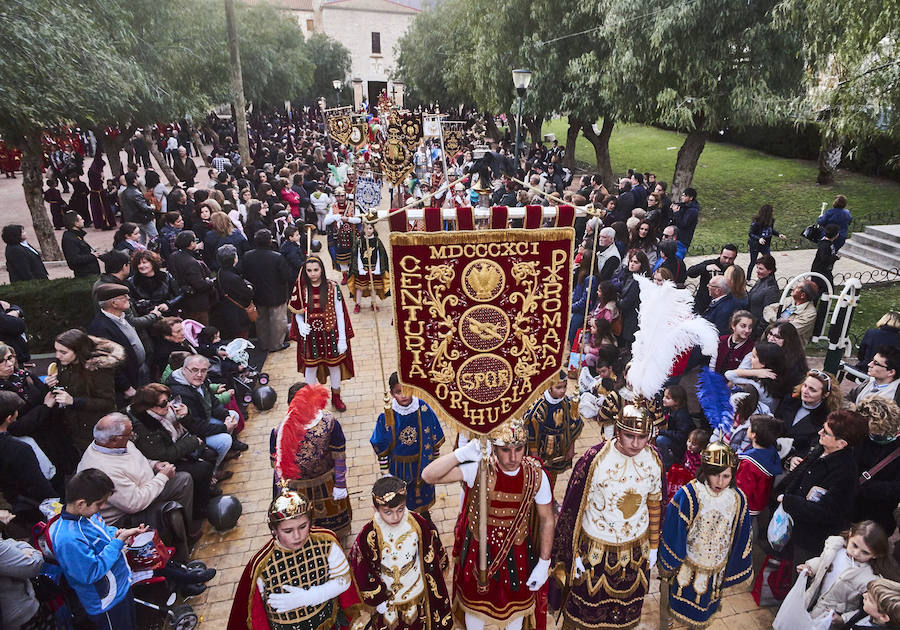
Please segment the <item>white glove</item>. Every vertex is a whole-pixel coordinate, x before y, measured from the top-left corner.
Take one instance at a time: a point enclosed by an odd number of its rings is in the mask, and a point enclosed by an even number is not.
[[[577,580],[587,571],[580,556],[576,556],[575,563],[575,567],[573,573],[573,578]]]
[[[388,608],[388,604],[387,599],[376,606],[376,610],[379,614],[384,615],[386,614]]]
[[[268,602],[269,606],[279,613],[285,612],[299,608],[316,604],[310,591],[296,586],[286,585],[282,587],[283,593],[273,593],[269,595]]]
[[[650,549],[648,557],[648,571],[656,565],[658,556],[658,549]]]
[[[549,576],[550,560],[539,559],[525,585],[532,591],[538,591],[546,582]]]
[[[344,499],[348,497],[348,490],[345,488],[341,488],[334,486],[332,492],[333,500],[337,501],[338,500]]]
[[[301,337],[305,339],[308,335],[310,333],[311,329],[310,325],[303,320],[298,318],[297,321],[298,331]]]
[[[482,453],[479,439],[473,439],[465,445],[455,449],[454,454],[459,462],[459,463],[472,462],[477,462],[481,460]]]
[[[348,345],[346,341],[347,340],[339,339],[337,344],[337,348],[338,354],[343,354],[347,352],[348,346]]]

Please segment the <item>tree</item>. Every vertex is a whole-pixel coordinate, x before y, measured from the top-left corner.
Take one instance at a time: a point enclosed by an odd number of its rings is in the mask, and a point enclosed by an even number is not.
[[[296,95],[304,102],[315,102],[319,97],[331,95],[334,91],[332,83],[336,78],[343,82],[350,78],[351,66],[351,58],[349,50],[339,42],[322,33],[315,32],[309,35],[304,42],[305,53],[307,58],[316,61],[308,86]]]
[[[805,89],[792,105],[799,119],[819,123],[822,134],[822,147],[820,151],[818,183],[831,183],[840,160],[842,144],[845,140],[854,143],[885,135],[900,138],[900,60],[900,27],[900,5],[891,0],[878,0],[852,4],[846,0],[783,0],[777,7],[776,16],[783,20],[784,26],[801,34],[803,51],[806,63]]]
[[[671,192],[674,199],[691,184],[695,168],[709,134],[727,127],[772,122],[784,113],[784,108],[778,105],[794,94],[800,83],[803,66],[796,34],[777,23],[773,15],[775,0],[723,3],[713,0],[695,0],[673,4],[668,0],[650,0],[637,11],[634,3],[623,0],[611,0],[602,35],[612,41],[611,56],[607,61],[616,71],[610,75],[614,82],[613,87],[633,100],[635,107],[629,120],[654,121],[687,133],[677,157]]]
[[[103,15],[106,3],[98,0],[86,0],[75,3],[58,3],[51,0],[10,0],[0,13],[0,41],[4,41],[4,51],[0,58],[0,133],[22,150],[23,190],[40,247],[46,260],[63,259],[42,196],[42,156],[41,139],[43,130],[67,119],[87,127],[92,127],[111,116],[111,112],[135,96],[135,87],[132,75],[137,72],[136,63],[122,55],[101,29],[99,18]],[[85,41],[93,42],[89,48],[84,45]]]

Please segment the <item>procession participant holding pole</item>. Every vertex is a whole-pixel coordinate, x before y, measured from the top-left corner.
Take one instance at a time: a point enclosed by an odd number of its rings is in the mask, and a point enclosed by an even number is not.
[[[712,621],[712,616],[718,611],[722,591],[752,578],[752,564],[750,538],[751,524],[745,494],[736,488],[735,477],[738,461],[737,456],[729,446],[721,442],[713,442],[702,452],[700,469],[695,479],[678,490],[667,508],[658,570],[663,581],[661,588],[668,588],[668,609],[678,621],[686,623],[692,628],[706,628]]]
[[[535,594],[547,581],[550,564],[550,551],[553,540],[554,517],[551,506],[552,494],[548,477],[538,460],[525,454],[527,432],[521,420],[510,420],[499,429],[491,441],[485,458],[482,448],[488,446],[487,439],[473,440],[431,463],[421,472],[425,483],[465,482],[463,505],[456,524],[453,557],[455,563],[453,579],[453,610],[458,622],[469,630],[482,630],[486,623],[496,623],[510,630],[519,630],[527,616],[534,626]],[[535,512],[538,518],[536,532],[528,531]],[[485,572],[479,568],[483,553],[489,562]]]
[[[450,599],[442,572],[448,567],[448,560],[436,528],[432,522],[407,509],[407,484],[400,478],[389,475],[377,480],[371,490],[375,513],[372,520],[364,524],[350,552],[350,563],[365,603],[376,611],[368,627],[372,630],[453,630],[453,620]]]

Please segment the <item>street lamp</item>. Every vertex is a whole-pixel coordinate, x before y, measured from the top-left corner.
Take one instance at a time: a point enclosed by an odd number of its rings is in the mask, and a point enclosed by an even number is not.
[[[342,82],[339,80],[333,80],[332,84],[335,91],[336,97],[336,101],[338,108],[340,105],[340,93]]]
[[[523,101],[530,83],[532,75],[531,71],[526,69],[514,69],[512,72],[513,81],[518,97],[518,111],[516,121],[515,148],[515,158],[516,168],[519,169],[520,141],[520,133]]]

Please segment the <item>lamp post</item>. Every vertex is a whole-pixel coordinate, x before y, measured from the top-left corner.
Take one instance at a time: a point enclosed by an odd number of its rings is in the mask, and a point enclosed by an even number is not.
[[[335,91],[336,97],[336,105],[340,108],[340,93],[342,82],[339,80],[333,80],[332,84]]]
[[[513,82],[518,96],[518,110],[516,120],[515,147],[515,161],[517,170],[519,168],[520,142],[520,133],[523,101],[530,83],[532,76],[531,71],[526,69],[516,69],[512,71]]]

